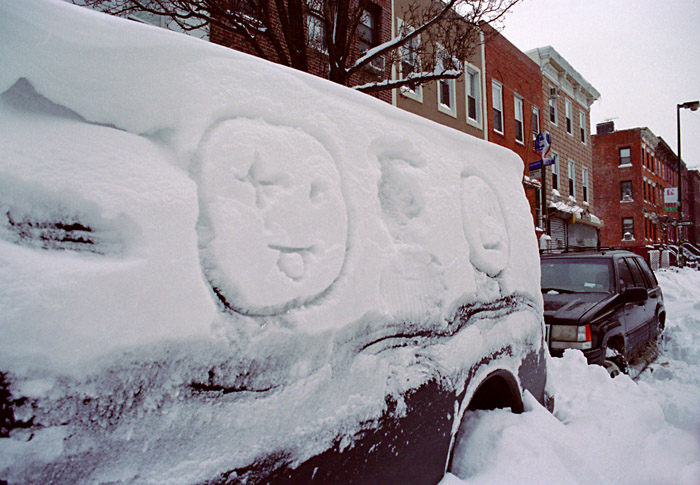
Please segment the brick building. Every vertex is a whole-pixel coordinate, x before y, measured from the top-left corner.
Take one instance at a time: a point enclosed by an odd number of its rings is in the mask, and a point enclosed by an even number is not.
[[[598,242],[598,230],[602,224],[596,213],[594,201],[593,158],[590,130],[590,107],[600,96],[597,90],[579,73],[551,46],[531,50],[526,53],[539,67],[542,73],[542,96],[547,108],[541,117],[541,129],[549,132],[551,136],[551,155],[555,160],[553,166],[544,168],[546,197],[545,228],[551,239],[550,243],[553,248],[576,246],[595,246]]]
[[[691,222],[691,226],[688,227],[687,240],[691,242],[697,246],[700,241],[700,171],[697,169],[692,169],[688,171],[688,178],[689,182],[686,189],[684,188],[688,195],[689,202],[684,208],[685,218]]]
[[[534,141],[541,128],[541,114],[543,110],[542,85],[542,74],[538,65],[503,36],[487,26],[486,33],[488,40],[483,47],[484,51],[487,114],[485,127],[488,140],[510,149],[519,155],[523,161],[526,175],[524,183],[534,220],[537,224],[541,184],[529,176],[528,164],[541,158],[534,149]]]
[[[613,122],[598,124],[593,140],[595,200],[595,205],[606,223],[601,230],[601,244],[606,246],[627,247],[638,247],[653,244],[672,243],[676,241],[676,232],[673,224],[678,213],[666,211],[664,201],[664,189],[677,186],[677,157],[665,141],[647,128],[635,128],[616,131]]]
[[[483,45],[469,59],[459,59],[463,63],[464,74],[457,79],[451,80],[434,81],[412,89],[407,86],[392,90],[392,104],[397,107],[449,127],[483,139],[485,126],[484,119],[484,60]],[[396,35],[405,25],[402,16],[406,9],[415,5],[416,0],[395,0],[393,31]],[[394,71],[393,76],[396,80],[403,73]],[[414,66],[406,65],[407,68],[418,68],[418,65]],[[422,0],[427,4],[433,0]],[[404,67],[405,59],[400,67]]]
[[[360,57],[361,53],[390,39],[392,32],[392,0],[375,0],[368,3],[358,29],[358,33],[352,40],[350,60],[354,60]],[[328,56],[323,40],[324,35],[322,22],[313,15],[307,15],[307,21],[305,27],[310,44],[307,49],[309,72],[314,75],[326,78],[329,69]],[[215,43],[253,55],[258,55],[250,44],[241,35],[235,34],[212,23],[210,30],[210,40]],[[380,61],[376,61],[366,66],[350,78],[350,86],[355,86],[386,79],[390,73],[390,66]],[[275,62],[279,61],[275,50],[270,43],[260,42],[267,58]],[[381,91],[371,95],[388,102],[392,102],[392,95],[390,91]],[[271,7],[272,23],[280,24],[275,9]],[[287,46],[283,44],[282,49],[288,52]]]

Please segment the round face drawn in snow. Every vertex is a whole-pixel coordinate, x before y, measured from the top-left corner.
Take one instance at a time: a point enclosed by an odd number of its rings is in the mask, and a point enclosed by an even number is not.
[[[490,276],[496,276],[506,267],[508,260],[509,245],[508,235],[502,210],[494,192],[484,180],[476,176],[463,175],[461,185],[462,219],[463,230],[470,247],[470,260],[474,267]]]
[[[198,226],[201,260],[206,276],[219,298],[230,310],[249,315],[273,315],[313,301],[329,289],[342,270],[347,248],[347,211],[340,187],[340,179],[334,159],[318,140],[298,129],[271,125],[261,120],[231,119],[216,124],[202,141],[199,151],[200,173],[200,216]]]

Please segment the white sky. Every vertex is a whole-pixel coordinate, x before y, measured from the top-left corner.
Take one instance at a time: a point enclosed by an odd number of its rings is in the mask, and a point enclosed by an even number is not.
[[[617,129],[647,126],[677,152],[676,104],[700,99],[700,0],[522,0],[506,18],[503,34],[515,45],[523,51],[550,44],[587,80],[600,92],[601,96],[592,106],[592,132],[598,123],[612,118]],[[689,166],[700,166],[700,111],[681,110],[682,156]]]

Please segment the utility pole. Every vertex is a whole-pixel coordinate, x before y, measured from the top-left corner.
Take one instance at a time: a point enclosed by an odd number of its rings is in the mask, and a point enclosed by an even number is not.
[[[678,170],[678,215],[677,219],[678,225],[679,248],[678,257],[678,263],[679,267],[684,267],[683,242],[683,210],[682,187],[682,181],[683,177],[681,151],[681,133],[680,110],[683,109],[689,109],[692,111],[696,111],[700,106],[700,101],[692,101],[677,105],[677,144],[678,160],[677,164]]]

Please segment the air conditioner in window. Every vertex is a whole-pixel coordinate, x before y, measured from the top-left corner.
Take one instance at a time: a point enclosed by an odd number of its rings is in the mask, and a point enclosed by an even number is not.
[[[629,201],[633,201],[632,196],[629,194],[627,193],[623,195],[622,200],[623,201],[627,202]]]
[[[367,66],[367,69],[377,74],[383,74],[385,69],[385,59],[383,56],[379,56],[371,61]]]
[[[559,88],[555,87],[550,87],[550,98],[558,98],[560,94]]]

